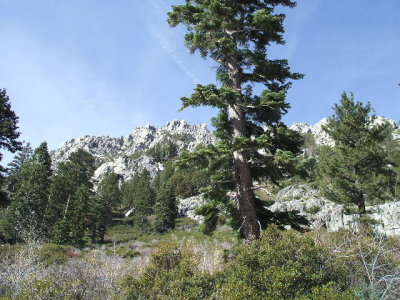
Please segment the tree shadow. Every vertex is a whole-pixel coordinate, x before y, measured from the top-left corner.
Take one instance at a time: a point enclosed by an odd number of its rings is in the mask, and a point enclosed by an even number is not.
[[[257,217],[263,230],[267,227],[272,224],[278,225],[277,226],[282,229],[286,229],[289,227],[298,231],[303,232],[307,230],[310,225],[310,223],[306,216],[300,214],[299,210],[277,212],[273,212],[265,206],[266,203],[256,197],[255,206],[256,204]]]

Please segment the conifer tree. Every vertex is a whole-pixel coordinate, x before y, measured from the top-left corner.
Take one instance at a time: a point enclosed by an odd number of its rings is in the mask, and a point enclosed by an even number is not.
[[[52,163],[51,158],[49,153],[48,148],[47,142],[44,142],[40,144],[38,148],[35,149],[34,154],[34,159],[39,163],[45,167],[47,171],[47,176],[50,177],[52,176]]]
[[[88,188],[85,184],[81,184],[67,199],[67,202],[62,216],[56,222],[53,227],[53,233],[52,240],[57,243],[62,244],[84,245],[84,238],[88,223],[88,211],[91,194]]]
[[[91,180],[95,170],[95,158],[89,153],[80,149],[70,155],[67,161],[59,165],[50,188],[49,206],[46,217],[48,223],[52,225],[51,235],[54,241],[60,243],[71,243],[80,244],[86,229],[89,225],[89,213],[88,215],[89,204],[93,195],[93,184]]]
[[[75,182],[83,184],[88,187],[89,191],[93,188],[93,184],[91,180],[93,176],[96,169],[95,162],[95,157],[88,152],[82,149],[78,149],[77,151],[72,153],[68,159],[69,168],[73,170],[72,174]]]
[[[140,229],[148,229],[147,217],[154,213],[154,209],[155,199],[154,191],[151,184],[151,179],[150,174],[148,170],[144,169],[144,170],[137,174],[130,180],[124,183],[122,187],[122,193],[123,203],[125,207],[133,208],[134,225]]]
[[[149,171],[145,169],[140,174],[136,175],[133,180],[135,184],[135,197],[133,205],[134,207],[134,220],[135,226],[140,227],[147,227],[147,217],[153,213],[154,209],[154,194],[153,190],[151,186],[151,179]]]
[[[282,115],[287,112],[289,105],[285,100],[286,93],[291,84],[288,80],[300,79],[303,75],[291,72],[286,59],[272,59],[267,56],[267,48],[272,44],[284,44],[283,36],[284,30],[283,25],[284,15],[275,11],[279,6],[294,7],[297,3],[287,0],[274,1],[266,0],[228,1],[224,0],[186,0],[186,4],[173,6],[168,19],[170,26],[185,25],[188,32],[185,36],[186,45],[192,53],[198,51],[203,58],[207,57],[214,61],[217,69],[217,79],[221,85],[197,85],[191,97],[182,97],[183,109],[190,106],[194,107],[205,105],[219,109],[219,114],[213,121],[216,136],[221,140],[217,144],[196,152],[192,155],[197,161],[202,162],[214,173],[212,186],[206,196],[213,207],[210,211],[216,212],[221,203],[225,205],[229,203],[226,194],[227,189],[234,189],[236,194],[238,222],[242,236],[248,240],[260,237],[260,220],[257,211],[253,185],[253,180],[266,179],[276,180],[281,176],[280,158],[291,156],[291,151],[299,152],[299,138],[290,139],[295,136],[281,121]],[[260,96],[253,95],[252,87],[257,84],[265,86]]]
[[[70,199],[70,207],[67,213],[66,219],[68,220],[70,227],[70,243],[80,245],[84,244],[83,239],[85,235],[89,220],[88,219],[89,203],[92,195],[87,185],[81,184]]]
[[[116,207],[120,204],[121,200],[121,192],[119,188],[119,179],[117,174],[113,173],[108,173],[104,179],[98,184],[97,192],[91,204],[91,210],[92,218],[91,223],[92,237],[92,241],[95,243],[96,239],[103,243],[104,240],[104,236],[108,227],[110,226],[112,219],[112,209]]]
[[[51,173],[49,173],[48,165],[44,164],[39,158],[39,154],[36,150],[33,156],[28,162],[23,163],[18,172],[14,175],[15,179],[15,184],[11,194],[12,202],[10,208],[11,223],[16,230],[29,230],[33,229],[42,234],[46,233],[47,229],[47,225],[45,219],[46,210],[48,206],[49,190],[51,182]]]
[[[390,136],[390,127],[388,123],[377,124],[370,104],[365,105],[361,102],[355,102],[352,94],[349,96],[344,92],[339,104],[334,105],[335,114],[329,118],[327,123],[323,128],[335,142],[335,147],[324,147],[320,154],[318,170],[321,177],[321,187],[324,194],[330,200],[342,203],[348,206],[356,205],[360,214],[365,214],[366,201],[372,202],[381,199],[387,195],[387,190],[391,188],[390,183],[394,175],[391,169],[387,150],[384,146],[385,142]]]
[[[18,131],[18,118],[15,113],[11,108],[10,100],[6,93],[6,89],[0,89],[0,150],[4,149],[10,152],[14,153],[19,150],[21,150],[22,143],[18,141],[20,134]],[[4,190],[4,177],[3,173],[7,170],[2,166],[0,164],[0,206],[6,205],[8,203],[8,199],[7,194]],[[0,162],[2,159],[3,155],[0,151]]]
[[[24,164],[31,160],[31,159],[33,155],[33,150],[30,143],[29,142],[21,146],[21,150],[18,151],[13,158],[13,159],[7,166],[7,176],[12,176],[18,173],[21,169]]]
[[[21,149],[22,144],[18,140],[20,134],[18,131],[18,118],[15,113],[11,108],[11,105],[5,89],[0,89],[0,149],[5,149],[13,153]],[[0,152],[0,162],[3,156]],[[0,171],[5,171],[2,167]]]
[[[159,183],[155,190],[156,195],[155,212],[155,222],[154,229],[159,233],[164,233],[170,230],[175,228],[175,222],[177,215],[177,210],[176,197],[172,180],[172,176],[174,175],[174,169],[172,161],[168,161],[164,163],[164,170],[158,177],[155,181]]]
[[[20,150],[16,153],[12,161],[7,165],[7,169],[6,176],[7,176],[4,181],[4,190],[6,193],[5,197],[9,198],[8,195],[14,191],[17,179],[17,173],[21,170],[22,166],[31,160],[33,154],[33,150],[29,142],[22,146]]]

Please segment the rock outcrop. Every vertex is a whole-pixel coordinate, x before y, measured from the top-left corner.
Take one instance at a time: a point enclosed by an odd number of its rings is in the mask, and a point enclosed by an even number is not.
[[[334,142],[328,134],[324,131],[322,127],[327,124],[328,120],[327,118],[324,118],[312,126],[305,123],[293,123],[289,128],[302,134],[312,134],[314,138],[317,145],[321,145],[334,146]],[[379,125],[384,124],[385,122],[389,123],[391,127],[396,128],[398,127],[395,121],[383,117],[377,116],[374,121],[374,124]],[[394,132],[394,137],[396,134]]]
[[[314,137],[315,141],[317,145],[322,145],[333,146],[334,144],[333,140],[329,137],[329,136],[322,128],[322,126],[326,124],[328,120],[328,119],[325,118],[313,125],[309,125],[305,123],[293,123],[293,124],[289,126],[289,128],[302,134],[312,134]]]
[[[319,191],[307,184],[286,187],[278,193],[276,201],[269,209],[273,211],[299,211],[300,214],[305,216],[311,223],[311,229],[325,228],[329,230],[336,231],[342,228],[352,228],[357,229],[359,225],[359,216],[354,214],[347,214],[343,205],[335,203],[326,199],[320,195]],[[371,206],[366,207],[369,217],[376,223],[374,227],[377,232],[384,233],[388,235],[400,235],[400,202],[389,202],[384,204]]]
[[[178,150],[186,149],[190,151],[200,144],[209,144],[214,142],[215,138],[207,129],[206,124],[198,125],[190,125],[184,121],[174,120],[161,127],[155,127],[149,124],[143,127],[136,128],[131,134],[118,138],[107,136],[85,136],[77,139],[73,139],[64,143],[57,149],[51,153],[54,167],[56,167],[59,163],[67,160],[70,154],[80,149],[87,151],[96,157],[97,168],[93,181],[98,182],[106,174],[112,171],[121,176],[122,180],[128,180],[136,173],[146,168],[153,177],[162,170],[162,164],[158,162],[153,158],[146,155],[146,151],[168,139],[172,140],[177,146]]]
[[[205,200],[203,196],[201,195],[198,195],[183,199],[179,199],[178,206],[178,216],[181,217],[188,217],[200,222],[202,221],[203,217],[195,214],[195,209],[200,206],[204,204],[205,204]]]

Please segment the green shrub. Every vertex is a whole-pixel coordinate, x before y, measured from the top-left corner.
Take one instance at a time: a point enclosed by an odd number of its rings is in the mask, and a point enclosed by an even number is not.
[[[107,255],[113,256],[111,255],[116,255],[120,256],[124,258],[132,258],[140,255],[140,252],[134,250],[130,248],[127,248],[123,246],[121,246],[114,250],[110,249],[106,251]]]
[[[243,245],[237,251],[236,256],[229,265],[220,275],[214,297],[218,299],[296,299],[302,297],[311,296],[315,288],[322,287],[330,282],[336,282],[340,288],[345,286],[337,276],[334,267],[327,260],[328,253],[322,247],[316,246],[313,239],[307,235],[292,231],[283,232],[271,225],[263,234],[262,239],[250,245]]]
[[[321,209],[321,207],[319,206],[313,206],[305,210],[306,212],[310,214],[314,214],[318,213]]]
[[[74,255],[71,251],[71,247],[69,246],[53,244],[45,244],[40,248],[38,256],[38,261],[42,263],[47,266],[53,265],[56,264],[58,265],[63,264],[69,259],[67,258],[74,256]]]
[[[302,297],[298,300],[353,300],[360,299],[351,292],[349,291],[340,291],[335,284],[331,282],[321,287],[317,287],[312,289],[312,293],[308,296]]]
[[[122,280],[120,287],[122,293],[120,295],[121,299],[178,299],[193,300],[204,299],[210,296],[213,290],[213,283],[212,276],[207,274],[200,274],[196,269],[197,264],[194,254],[178,249],[177,245],[173,244],[164,244],[153,254],[151,264],[139,278],[133,276],[128,276]]]
[[[73,296],[70,290],[72,285],[65,281],[61,278],[52,276],[48,276],[42,279],[34,279],[32,282],[28,281],[23,284],[21,290],[15,298],[18,300],[46,299],[52,299],[67,300],[78,299],[81,295],[77,293]]]
[[[227,299],[231,300],[240,299],[296,299],[309,300],[320,299],[337,300],[341,299],[350,300],[355,298],[349,290],[345,280],[348,273],[344,273],[330,262],[327,249],[317,245],[311,234],[303,234],[292,231],[280,231],[276,226],[272,226],[264,232],[261,240],[248,245],[240,245],[226,256],[227,262],[224,270],[211,274],[198,270],[199,261],[193,253],[180,249],[174,244],[166,244],[153,254],[151,263],[140,277],[134,275],[124,278],[120,285],[121,291],[121,299]]]

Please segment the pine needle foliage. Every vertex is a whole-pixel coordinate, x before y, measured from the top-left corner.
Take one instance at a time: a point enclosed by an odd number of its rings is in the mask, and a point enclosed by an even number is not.
[[[376,122],[376,117],[373,113],[371,105],[354,100],[354,96],[343,93],[340,102],[334,105],[335,114],[329,118],[327,123],[323,128],[335,142],[334,147],[326,147],[321,150],[319,161],[319,173],[321,177],[320,185],[325,196],[330,200],[344,204],[348,207],[357,205],[359,215],[366,213],[365,206],[367,201],[372,204],[384,200],[391,191],[391,183],[395,175],[390,166],[388,149],[384,146],[387,140],[391,138],[391,132],[390,125],[385,122],[380,124]]]
[[[219,113],[212,121],[219,142],[185,156],[181,159],[181,165],[195,161],[198,168],[207,168],[212,175],[212,183],[205,194],[213,208],[206,211],[216,212],[207,219],[215,220],[219,213],[229,208],[234,208],[232,212],[240,225],[240,232],[245,239],[251,240],[260,237],[260,218],[257,212],[253,181],[268,179],[277,182],[286,173],[280,159],[293,156],[300,151],[301,138],[295,133],[289,130],[281,121],[282,115],[288,111],[289,105],[285,100],[286,93],[291,84],[290,80],[300,79],[304,75],[291,72],[286,59],[272,59],[268,57],[268,47],[273,44],[283,45],[283,23],[285,16],[275,10],[280,7],[294,7],[296,3],[288,0],[274,1],[256,0],[236,1],[214,0],[188,0],[182,5],[174,5],[168,15],[168,23],[173,27],[183,23],[188,32],[185,36],[185,44],[191,53],[199,52],[201,57],[210,59],[216,64],[216,76],[218,84],[196,85],[191,96],[182,98],[182,110],[188,107],[209,106],[219,109]],[[253,86],[262,86],[266,88],[258,95],[253,94]],[[229,190],[235,191],[236,205],[227,196]]]

